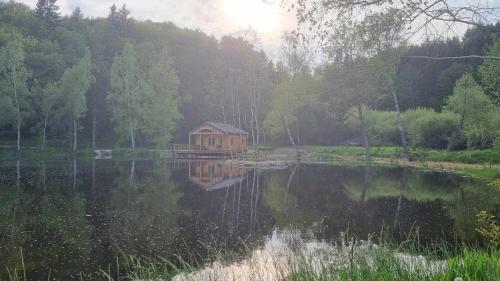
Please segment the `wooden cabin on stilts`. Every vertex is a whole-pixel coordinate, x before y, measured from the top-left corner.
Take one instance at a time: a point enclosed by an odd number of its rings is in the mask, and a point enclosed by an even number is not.
[[[189,158],[210,157],[214,158],[219,157],[227,157],[240,156],[246,154],[248,150],[248,132],[229,124],[209,122],[207,122],[189,132],[189,146],[188,150],[175,152],[175,156],[179,158]]]

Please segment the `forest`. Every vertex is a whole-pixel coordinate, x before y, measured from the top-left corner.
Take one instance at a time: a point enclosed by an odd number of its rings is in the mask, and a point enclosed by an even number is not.
[[[239,37],[225,36],[220,39],[197,30],[179,28],[175,24],[136,20],[126,6],[110,6],[107,18],[89,18],[77,7],[71,15],[60,15],[56,0],[39,0],[35,9],[13,1],[0,4],[0,145],[14,149],[58,147],[70,151],[88,148],[129,147],[165,148],[174,143],[186,143],[188,131],[206,121],[229,123],[250,132],[250,142],[256,145],[338,145],[342,144],[391,145],[455,150],[500,147],[500,64],[498,60],[479,59],[475,57],[433,61],[422,57],[500,56],[500,23],[483,27],[472,27],[461,37],[424,40],[418,43],[402,42],[394,44],[388,41],[370,46],[354,40],[349,44],[337,45],[324,51],[329,59],[318,65],[312,64],[313,52],[291,33],[284,33],[280,58],[270,58],[257,47],[258,38],[251,31]]]

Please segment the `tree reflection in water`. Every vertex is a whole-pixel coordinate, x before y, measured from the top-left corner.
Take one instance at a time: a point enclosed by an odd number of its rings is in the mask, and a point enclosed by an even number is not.
[[[5,267],[0,269],[0,279],[9,279],[5,268],[21,270],[20,252],[22,248],[26,274],[29,279],[47,279],[49,270],[52,277],[58,280],[101,279],[100,268],[117,275],[116,258],[126,256],[163,257],[175,262],[179,256],[189,263],[200,265],[223,258],[223,262],[242,261],[263,249],[273,233],[300,233],[304,241],[339,242],[346,238],[343,234],[346,230],[362,239],[385,228],[392,231],[396,240],[404,240],[411,231],[418,227],[420,241],[427,244],[440,238],[456,244],[456,239],[474,243],[477,237],[474,231],[476,210],[485,209],[498,216],[500,198],[490,193],[484,181],[464,178],[457,175],[419,171],[409,168],[366,166],[352,167],[294,164],[286,170],[258,170],[231,166],[223,161],[124,161],[98,160],[86,161],[70,160],[70,162],[52,162],[28,163],[19,161],[1,166],[0,191],[0,259]]]

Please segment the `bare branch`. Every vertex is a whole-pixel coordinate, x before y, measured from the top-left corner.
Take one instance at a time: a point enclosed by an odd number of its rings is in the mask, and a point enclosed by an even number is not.
[[[500,60],[500,57],[494,56],[483,56],[477,55],[457,56],[442,57],[422,56],[414,56],[408,55],[410,56],[401,56],[404,58],[424,59],[435,60],[448,60],[467,59],[472,59],[491,60]]]

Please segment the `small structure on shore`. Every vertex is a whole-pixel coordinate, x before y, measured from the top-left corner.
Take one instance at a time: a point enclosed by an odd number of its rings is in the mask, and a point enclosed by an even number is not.
[[[216,152],[226,153],[243,154],[247,152],[248,146],[248,132],[229,124],[209,122],[206,122],[189,133],[189,149],[193,151]]]

